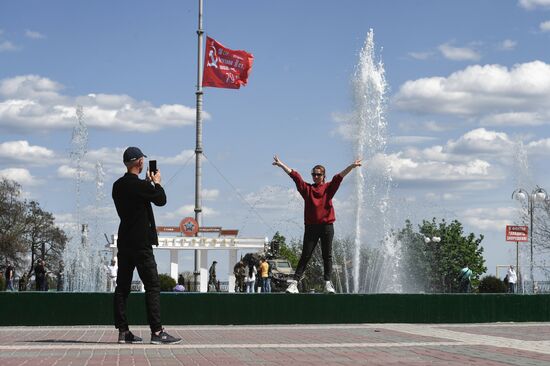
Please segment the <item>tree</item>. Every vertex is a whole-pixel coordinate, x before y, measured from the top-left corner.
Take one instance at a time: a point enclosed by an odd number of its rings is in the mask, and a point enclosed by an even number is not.
[[[484,276],[480,281],[478,289],[480,293],[507,293],[507,287],[505,283],[500,279],[494,276]]]
[[[292,240],[288,245],[286,242],[286,238],[277,231],[274,236],[271,242],[273,247],[273,243],[276,243],[278,255],[280,257],[288,260],[295,271],[296,269],[301,255],[302,247],[302,240]],[[322,286],[322,284],[318,278],[318,274],[322,272],[322,261],[319,246],[317,246],[307,267],[302,280],[300,283],[302,291],[307,291]]]
[[[310,260],[307,265],[300,284],[302,292],[307,292],[311,290],[322,291],[324,287],[324,278],[323,280],[324,269],[320,243],[315,249]],[[296,269],[301,255],[303,244],[301,240],[294,239],[287,245],[285,238],[277,232],[273,238],[279,240],[279,256],[288,260],[293,268],[295,271]],[[338,275],[333,271],[332,280],[334,284]]]
[[[353,246],[354,240],[346,236],[346,238],[334,238],[333,243],[333,269],[331,279],[332,282],[339,293],[347,293],[353,291],[353,258],[355,254]],[[324,268],[320,244],[318,244],[315,249],[310,260],[307,265],[300,284],[301,290],[306,292],[311,290],[320,291],[324,290]],[[375,249],[364,247],[360,249],[361,278],[359,280],[359,288],[365,290],[374,289],[380,280],[381,273],[373,273],[376,271],[367,271],[368,266],[374,266],[379,257],[379,251]],[[286,244],[285,238],[277,232],[273,240],[277,238],[280,242],[279,256],[289,261],[295,270],[300,258],[303,245],[302,240],[294,239],[288,244]]]
[[[26,267],[25,272],[32,273],[33,265],[38,257],[44,259],[50,270],[58,270],[61,263],[62,254],[68,239],[64,231],[55,225],[55,221],[52,214],[41,209],[39,203],[35,201],[27,202],[21,198],[21,187],[15,182],[3,178],[0,182],[0,263],[12,262],[17,271]]]
[[[397,233],[397,239],[402,241],[403,255],[403,276],[409,280],[404,281],[406,292],[457,292],[459,287],[458,276],[463,265],[467,264],[473,273],[472,282],[475,287],[481,275],[486,272],[485,261],[483,257],[483,248],[481,244],[484,235],[477,237],[472,233],[465,235],[462,224],[457,219],[448,224],[444,219],[437,223],[434,217],[431,222],[424,219],[417,232],[414,231],[411,222],[407,220],[404,228]],[[440,241],[433,240],[440,237]]]
[[[176,285],[176,280],[171,277],[170,275],[166,274],[159,274],[160,290],[163,292],[171,292]]]
[[[25,203],[20,199],[21,191],[21,187],[15,182],[3,178],[0,182],[0,263],[3,264],[8,261],[14,264],[16,268],[21,266],[26,252],[25,242],[21,240],[25,230],[26,208]]]
[[[30,252],[30,264],[28,272],[30,276],[33,269],[33,265],[38,257],[43,260],[50,271],[58,271],[61,264],[63,252],[68,239],[65,233],[59,228],[55,226],[55,220],[52,214],[41,209],[40,205],[35,201],[30,201],[27,205],[27,211],[25,225],[26,229],[23,235],[25,241]]]
[[[287,259],[290,263],[293,268],[296,269],[299,260],[300,254],[297,250],[298,248],[292,242],[292,245],[287,244],[285,236],[284,236],[277,231],[274,235],[271,242],[273,244],[270,246],[278,248],[276,251],[272,250],[274,255],[280,257]]]

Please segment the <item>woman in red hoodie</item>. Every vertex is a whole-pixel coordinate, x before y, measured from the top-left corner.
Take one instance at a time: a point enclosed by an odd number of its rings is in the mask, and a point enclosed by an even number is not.
[[[295,272],[294,279],[289,281],[289,285],[285,292],[292,293],[299,293],[297,285],[302,276],[306,266],[319,240],[321,241],[321,247],[324,269],[325,292],[330,293],[336,292],[330,280],[332,269],[332,242],[334,235],[334,231],[333,224],[335,220],[335,214],[332,199],[337,191],[344,177],[355,168],[361,165],[361,160],[356,160],[342,171],[334,176],[330,182],[325,182],[325,169],[322,165],[317,165],[312,169],[311,173],[314,183],[310,184],[305,182],[297,171],[290,168],[286,165],[275,154],[273,165],[280,167],[292,178],[296,185],[298,191],[304,199],[305,205],[304,216],[305,228],[302,253],[297,267]]]

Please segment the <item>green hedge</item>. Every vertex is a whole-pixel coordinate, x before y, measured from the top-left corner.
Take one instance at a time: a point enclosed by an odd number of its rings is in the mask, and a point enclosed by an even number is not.
[[[161,293],[162,324],[183,325],[268,324],[320,324],[343,323],[454,323],[550,321],[550,295],[472,294],[338,294],[334,295],[314,294],[238,294],[216,293]],[[113,323],[112,304],[114,294],[107,293],[3,292],[0,296],[0,325],[109,325]],[[128,316],[131,324],[146,324],[145,297],[143,293],[131,293],[128,303]]]

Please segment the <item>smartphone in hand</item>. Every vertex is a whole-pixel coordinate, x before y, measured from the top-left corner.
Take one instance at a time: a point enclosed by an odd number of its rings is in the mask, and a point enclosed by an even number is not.
[[[149,160],[149,171],[152,175],[156,174],[157,170],[157,161],[155,160]]]

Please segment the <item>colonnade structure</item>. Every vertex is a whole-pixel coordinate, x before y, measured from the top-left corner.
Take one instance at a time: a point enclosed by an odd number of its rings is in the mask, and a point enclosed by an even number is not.
[[[187,217],[180,222],[180,226],[157,226],[159,243],[158,247],[152,247],[156,250],[168,250],[170,253],[170,276],[177,281],[179,273],[179,267],[178,263],[179,251],[186,250],[200,251],[200,264],[198,280],[200,292],[207,292],[209,263],[208,258],[208,252],[212,250],[223,250],[229,252],[229,257],[227,270],[229,286],[229,292],[234,292],[235,284],[235,277],[233,274],[233,269],[238,260],[238,251],[255,252],[263,250],[269,245],[269,241],[267,237],[263,238],[242,238],[238,237],[239,230],[229,229],[224,229],[221,227],[199,227],[193,218]],[[117,249],[117,242],[118,236],[114,235],[110,245],[112,252],[112,258],[116,261]],[[218,268],[218,275],[222,274],[221,268]]]

